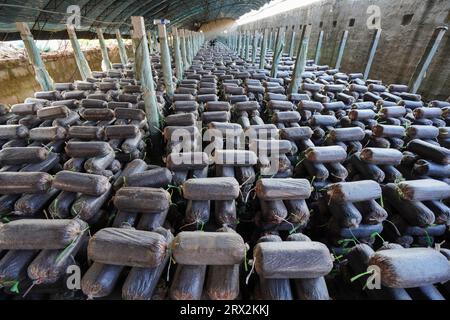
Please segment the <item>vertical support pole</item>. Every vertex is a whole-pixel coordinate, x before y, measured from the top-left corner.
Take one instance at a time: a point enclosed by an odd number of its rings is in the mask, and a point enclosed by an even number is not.
[[[124,66],[128,63],[128,59],[125,45],[124,43],[119,29],[116,29],[116,37],[118,44],[120,58],[121,62]]]
[[[180,29],[180,38],[181,50],[181,54],[183,62],[183,69],[186,70],[188,69],[187,52],[186,44],[185,31],[184,29]]]
[[[245,31],[241,33],[241,40],[240,57],[243,58],[244,58],[245,50],[246,39],[245,36]]]
[[[187,37],[187,49],[188,61],[189,65],[191,65],[193,60],[193,46],[192,42],[191,31],[189,30],[186,31]]]
[[[264,29],[264,33],[261,46],[260,57],[259,69],[264,69],[265,65],[266,56],[269,33],[269,31],[266,27],[266,29]]]
[[[338,54],[335,66],[335,69],[340,69],[347,41],[348,37],[348,30],[345,30],[343,33],[340,43]]]
[[[169,52],[174,49],[174,43],[173,34],[170,32],[166,32],[167,36],[167,41],[169,49]]]
[[[156,53],[160,53],[160,45],[159,38],[157,34],[157,32],[156,30],[152,30],[152,39],[154,39],[153,44],[154,48],[154,52]]]
[[[250,43],[250,39],[251,35],[249,30],[247,30],[245,34],[245,38],[246,40],[245,44],[246,44],[245,48],[245,52],[244,57],[245,55],[245,60],[248,61],[249,59]]]
[[[253,36],[252,51],[252,63],[254,64],[256,63],[257,49],[258,38],[258,34],[257,30],[254,30]]]
[[[295,39],[296,33],[294,30],[292,30],[290,43],[289,50],[288,55],[289,53],[289,57],[293,58],[294,56]]]
[[[238,54],[239,54],[241,46],[242,46],[241,38],[241,34],[239,31],[237,34],[237,48],[236,50]]]
[[[149,31],[151,34],[153,50],[153,53],[160,53],[160,44],[158,35],[157,31],[153,30]]]
[[[82,51],[76,35],[76,32],[74,26],[68,24],[67,29],[69,37],[74,53],[74,55],[82,80],[85,80],[92,77],[92,72],[86,59]]]
[[[133,31],[130,27],[130,34],[132,41],[132,46],[133,58],[135,57],[136,47],[133,41],[132,34]]]
[[[191,64],[195,55],[195,41],[194,32],[190,30],[189,33],[190,42],[191,46]]]
[[[183,78],[183,64],[181,51],[180,46],[180,39],[178,35],[178,31],[176,27],[172,28],[172,32],[174,43],[174,54],[175,60],[176,76],[179,81]]]
[[[276,43],[277,31],[278,30],[274,29],[271,36],[271,44],[270,48],[274,53],[276,49]]]
[[[416,67],[415,71],[412,76],[409,83],[410,92],[415,94],[419,89],[425,76],[431,62],[434,57],[443,38],[445,34],[448,30],[448,26],[440,26],[436,28],[424,54]]]
[[[321,54],[322,43],[323,41],[324,32],[322,29],[319,34],[319,35],[316,48],[315,54],[315,58],[314,60],[316,65],[318,65],[320,60]]]
[[[193,60],[196,54],[196,33],[193,31],[191,31],[192,45],[192,58]]]
[[[193,56],[196,56],[200,47],[200,43],[201,33],[195,33],[196,46],[195,55]]]
[[[305,69],[307,59],[307,55],[311,30],[311,25],[306,25],[303,29],[302,33],[302,37],[299,50],[298,51],[295,65],[292,79],[290,85],[288,89],[288,93],[291,94],[297,93],[299,88],[302,75]]]
[[[145,25],[143,17],[137,16],[131,16],[134,31],[132,36],[135,44],[137,44],[135,61],[136,67],[136,74],[139,74],[141,85],[143,92],[143,96],[145,107],[145,111],[149,125],[149,129],[152,140],[155,144],[158,140],[160,123],[160,113],[157,101],[153,78],[152,74],[152,70],[148,45],[145,29]]]
[[[138,57],[137,51],[139,47],[140,43],[140,40],[133,36],[134,30],[132,29],[130,29],[131,36],[132,40],[132,44],[134,55],[133,71],[135,75],[136,80],[140,81],[142,77],[141,73],[137,71],[138,69],[138,65],[139,61],[137,61],[137,55]]]
[[[193,31],[191,31],[192,48],[192,62],[195,56],[196,50],[196,43],[195,32]]]
[[[147,36],[149,49],[149,53],[152,54],[154,53],[154,41],[155,41],[153,37],[152,33],[149,29],[149,31],[147,31]]]
[[[282,55],[284,44],[284,27],[280,27],[277,34],[274,53],[273,57],[271,73],[271,77],[277,78],[278,69],[278,66],[280,59]]]
[[[193,46],[193,56],[194,58],[196,54],[198,49],[198,34],[196,32],[192,32]]]
[[[272,50],[272,40],[273,32],[272,30],[274,29],[272,29],[269,34],[268,43],[268,50]]]
[[[378,45],[381,35],[382,30],[381,29],[377,29],[372,42],[371,49],[369,53],[368,61],[365,69],[364,76],[364,80],[367,80],[369,76],[371,68],[377,49]]]
[[[109,58],[108,51],[103,34],[103,30],[101,28],[97,28],[97,34],[101,50],[102,56],[102,69],[105,71],[113,69]]]
[[[17,22],[16,25],[22,39],[28,55],[30,63],[32,64],[35,72],[35,77],[41,87],[43,91],[50,91],[54,90],[54,83],[47,70],[40,54],[40,52],[35,43],[29,27],[26,23],[22,22]]]
[[[187,63],[190,67],[191,64],[190,55],[190,49],[191,51],[190,45],[189,30],[186,30],[185,28],[184,32],[185,32],[186,50],[186,55]]]
[[[237,50],[236,50],[239,56],[240,53],[241,43],[241,36],[240,32],[238,32],[237,37]]]
[[[161,61],[164,81],[166,93],[169,97],[172,97],[174,92],[173,85],[172,76],[173,78],[172,72],[170,52],[169,47],[166,26],[171,21],[163,19],[155,19],[153,24],[156,24],[158,28],[158,33],[160,42],[161,56]]]
[[[198,50],[198,35],[197,33],[193,31],[192,34],[193,41],[194,45],[193,50],[193,56],[194,58]]]

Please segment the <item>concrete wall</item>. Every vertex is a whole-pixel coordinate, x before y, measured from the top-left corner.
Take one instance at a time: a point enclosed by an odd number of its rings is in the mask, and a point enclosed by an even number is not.
[[[375,30],[368,28],[367,23],[369,16],[367,10],[370,5],[377,5],[381,11],[381,27],[383,31],[370,76],[375,79],[381,79],[386,83],[399,83],[408,84],[409,80],[422,56],[436,27],[449,23],[450,15],[450,0],[325,0],[281,14],[240,26],[240,30],[260,30],[267,28],[287,27],[286,44],[290,41],[292,26],[296,32],[296,47],[298,46],[301,30],[304,25],[311,24],[312,28],[308,57],[313,59],[320,30],[324,30],[324,38],[320,63],[334,66],[336,61],[339,42],[344,30],[349,30],[349,36],[341,68],[345,72],[363,72],[366,64],[370,46]],[[446,99],[450,94],[450,30],[444,37],[419,92],[429,99]],[[402,25],[403,19],[406,14],[413,14],[411,22],[406,25]],[[350,19],[355,19],[353,26],[349,26]],[[369,19],[369,26],[373,20]]]
[[[41,90],[39,85],[35,79],[34,71],[32,66],[27,59],[10,59],[6,60],[0,60],[0,103],[13,104],[22,102],[25,98],[33,96],[34,92]],[[81,79],[72,51],[65,53],[46,54],[43,58],[44,62],[49,73],[55,82],[71,82]],[[101,62],[102,60],[100,48],[84,52],[90,66],[92,70],[101,70]],[[113,47],[109,52],[110,59],[114,63],[120,61],[117,47]]]

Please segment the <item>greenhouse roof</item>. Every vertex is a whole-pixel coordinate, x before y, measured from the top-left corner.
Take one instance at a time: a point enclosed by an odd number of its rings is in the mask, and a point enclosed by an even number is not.
[[[95,38],[95,28],[101,27],[104,31],[106,37],[114,35],[116,29],[120,29],[123,34],[128,34],[131,26],[130,16],[143,16],[149,29],[153,28],[153,19],[170,19],[170,25],[193,30],[197,30],[203,23],[223,18],[230,18],[235,19],[252,10],[259,8],[270,0],[137,0],[27,0],[2,0],[0,4],[0,41],[20,39],[15,22],[28,22],[33,34],[36,39],[60,39],[67,38],[66,25],[68,19],[79,13],[80,19],[80,25],[77,29],[79,38]]]

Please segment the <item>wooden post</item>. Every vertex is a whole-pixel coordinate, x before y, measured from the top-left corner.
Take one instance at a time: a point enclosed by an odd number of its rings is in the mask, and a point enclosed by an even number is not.
[[[194,57],[193,50],[193,44],[192,31],[188,30],[188,46],[189,60],[189,64],[193,64],[192,63]]]
[[[273,27],[270,32],[268,44],[268,49],[272,51],[274,51],[273,44],[274,39],[273,41],[274,34]]]
[[[124,66],[128,63],[128,59],[125,45],[124,43],[119,29],[116,29],[116,37],[118,44],[120,58],[121,62]]]
[[[135,43],[137,44],[136,49],[135,66],[136,64],[136,74],[139,74],[142,88],[145,107],[145,111],[149,125],[149,129],[152,140],[157,140],[160,132],[160,113],[157,101],[153,78],[152,74],[152,70],[148,45],[145,29],[145,25],[143,17],[135,16],[131,17],[133,28],[133,38]]]
[[[103,32],[101,28],[97,28],[97,34],[101,50],[102,56],[102,69],[105,71],[113,69],[109,58],[108,51],[103,34]]]
[[[194,32],[194,42],[195,44],[194,57],[196,56],[199,48],[200,48],[199,43],[200,45],[200,32]]]
[[[368,61],[365,69],[364,76],[364,80],[367,80],[369,76],[371,68],[375,55],[378,45],[381,35],[381,29],[377,29],[372,42],[371,49],[369,53]]]
[[[260,69],[264,69],[265,65],[265,61],[266,57],[267,47],[269,34],[269,30],[266,28],[265,30],[264,28],[264,33],[261,46],[260,59],[259,67]]]
[[[189,33],[190,32],[189,30],[185,30],[186,48],[186,56],[189,67],[190,66],[192,61],[191,58],[191,43]]]
[[[257,30],[254,30],[253,36],[252,51],[252,63],[254,64],[256,63],[257,49],[258,38],[258,34]]]
[[[343,33],[340,43],[337,60],[336,59],[335,69],[340,69],[344,53],[348,36],[348,30],[345,30]]]
[[[154,48],[154,52],[159,53],[161,52],[160,47],[160,41],[158,36],[158,32],[156,30],[152,30],[152,39],[154,39],[153,44]]]
[[[82,51],[76,35],[76,32],[74,26],[68,24],[67,29],[68,33],[74,53],[74,55],[82,80],[86,80],[88,78],[92,78],[92,72],[86,59]]]
[[[158,27],[158,31],[160,43],[161,53],[161,61],[164,81],[166,93],[169,97],[172,97],[174,92],[173,86],[171,60],[168,42],[167,36],[166,23],[170,21],[162,19],[157,19],[153,21]]]
[[[193,42],[194,44],[193,57],[195,57],[198,51],[198,42],[199,36],[197,32],[193,32]]]
[[[309,41],[311,30],[311,25],[306,25],[303,29],[302,38],[298,52],[295,65],[292,79],[287,93],[291,94],[298,93],[298,89],[299,87],[302,74],[304,71],[306,63]]]
[[[173,44],[173,37],[172,33],[167,31],[167,27],[166,30],[166,35],[169,51],[170,52],[172,51],[174,47]]]
[[[192,53],[192,60],[195,56],[196,50],[196,35],[194,31],[191,31],[191,37]]]
[[[272,51],[275,52],[276,48],[276,42],[278,34],[278,31],[280,30],[274,29],[273,35],[272,46]]]
[[[180,36],[181,48],[181,52],[183,63],[183,69],[186,70],[188,69],[189,65],[187,58],[187,51],[186,42],[185,31],[184,29],[180,29]]]
[[[421,59],[416,67],[415,71],[410,80],[408,85],[411,93],[417,93],[426,75],[427,70],[433,59],[440,45],[445,34],[448,30],[448,26],[438,26],[434,31],[431,39]]]
[[[160,47],[159,38],[157,34],[157,31],[151,30],[149,30],[149,36],[151,39],[152,53],[160,53]]]
[[[133,32],[134,32],[131,28],[130,33],[131,31],[132,41],[133,50],[134,54],[134,58],[136,58],[136,53],[140,43],[140,40],[134,37],[133,36]],[[133,69],[135,73],[136,80],[140,81],[140,74],[138,73],[136,73],[136,60],[135,63],[133,65]]]
[[[323,40],[324,31],[322,29],[319,34],[319,35],[316,48],[315,55],[315,61],[314,63],[318,65],[320,60],[322,44]]]
[[[245,31],[241,33],[241,42],[240,57],[244,59],[245,57],[245,49],[246,39],[246,35]]]
[[[194,44],[195,42],[194,51],[194,58],[197,53],[199,48],[199,39],[200,37],[198,33],[194,32]]]
[[[238,55],[240,54],[241,42],[241,36],[240,32],[238,32],[237,37],[237,46],[236,51],[238,54]]]
[[[282,55],[284,44],[284,27],[280,27],[278,30],[275,47],[272,64],[271,75],[271,77],[277,78],[278,68],[278,64]]]
[[[134,60],[136,47],[133,40],[132,33],[133,31],[130,27],[130,30],[129,30],[132,41],[132,47],[131,45],[133,54],[133,58]]]
[[[204,33],[200,33],[199,40],[199,49],[202,47],[205,41],[205,37]]]
[[[288,53],[291,58],[293,58],[294,54],[295,40],[296,33],[293,29],[292,31],[291,35],[291,39]]]
[[[250,40],[250,36],[251,38],[250,32],[248,29],[245,33],[245,50],[244,57],[247,62],[249,60],[249,56]]]
[[[154,39],[151,31],[149,29],[147,32],[147,36],[149,47],[149,53],[152,54],[154,53]]]
[[[176,76],[179,82],[183,77],[183,64],[180,47],[180,39],[178,35],[178,31],[176,27],[173,27],[172,29],[174,48],[174,54],[175,60]]]
[[[35,43],[33,37],[29,28],[27,24],[23,22],[17,22],[16,24],[19,31],[28,55],[30,63],[32,64],[35,71],[35,77],[41,87],[43,91],[50,91],[54,90],[54,84],[53,80],[50,76],[46,69],[45,65],[40,54],[40,52]]]

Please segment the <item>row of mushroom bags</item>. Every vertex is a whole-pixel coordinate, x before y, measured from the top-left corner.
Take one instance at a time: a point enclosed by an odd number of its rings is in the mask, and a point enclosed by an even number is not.
[[[85,81],[55,84],[55,90],[38,92],[17,105],[0,107],[0,299],[31,299],[224,300],[247,299],[261,300],[418,299],[442,300],[450,297],[450,230],[450,102],[435,100],[426,102],[419,94],[410,93],[408,86],[364,78],[361,73],[347,73],[307,60],[297,91],[290,90],[296,60],[281,54],[275,78],[270,74],[275,54],[268,50],[263,69],[220,42],[212,46],[205,42],[197,51],[183,78],[173,78],[174,95],[164,92],[163,70],[158,52],[150,55],[160,121],[157,128],[150,120],[144,92],[136,75],[132,58],[126,64],[114,63],[109,71],[96,71]],[[80,288],[68,287],[69,270],[81,270]]]

